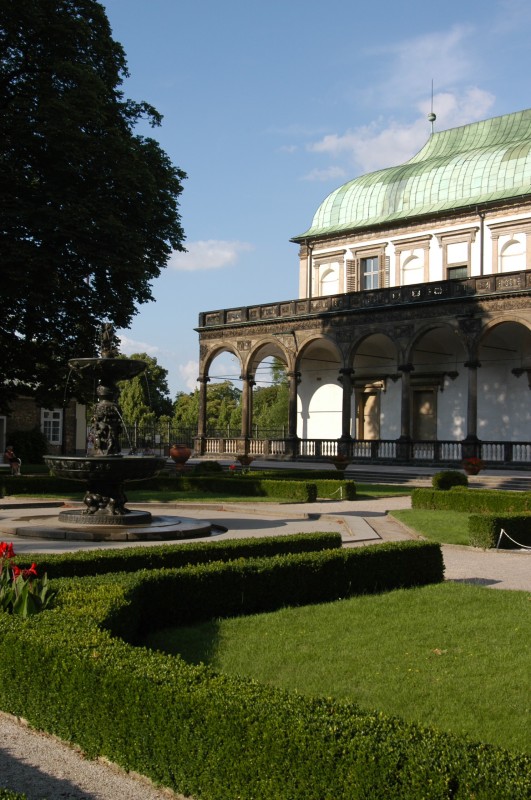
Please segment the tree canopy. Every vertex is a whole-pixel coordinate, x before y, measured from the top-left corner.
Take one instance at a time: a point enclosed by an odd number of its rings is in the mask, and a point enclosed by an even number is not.
[[[123,47],[113,39],[103,7],[94,0],[3,0],[0,6],[0,230],[3,311],[0,321],[0,408],[5,408],[11,394],[26,386],[32,388],[41,402],[63,396],[68,357],[93,354],[100,324],[106,319],[117,327],[128,327],[140,304],[152,301],[151,284],[166,264],[172,249],[183,250],[184,234],[181,225],[178,200],[186,173],[175,167],[155,139],[135,134],[135,127],[142,118],[153,126],[160,124],[160,114],[149,104],[125,99],[120,86],[128,73]]]
[[[123,419],[126,425],[132,425],[136,423],[141,426],[146,425],[162,416],[171,416],[173,409],[173,404],[170,398],[167,380],[168,371],[157,363],[157,359],[143,354],[134,354],[128,358],[144,361],[147,365],[145,372],[138,375],[129,380],[120,382],[120,407]]]

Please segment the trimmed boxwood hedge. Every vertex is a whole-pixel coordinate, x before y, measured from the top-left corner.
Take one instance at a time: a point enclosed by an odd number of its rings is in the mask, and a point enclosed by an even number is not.
[[[458,487],[445,491],[439,491],[434,489],[422,488],[414,489],[411,496],[412,509],[430,509],[449,510],[469,512],[520,512],[531,511],[531,492],[506,491],[471,489]]]
[[[496,547],[500,536],[501,528],[512,538],[502,537],[500,544],[501,549],[519,549],[517,544],[527,547],[531,547],[531,513],[501,515],[493,514],[471,515],[468,520],[469,539],[471,545],[485,549]],[[515,540],[519,544],[513,543],[511,539]]]
[[[355,593],[363,580],[364,590],[370,591],[368,573],[376,590],[410,580],[415,572],[420,583],[443,578],[440,546],[425,542],[401,542],[333,553],[327,552],[211,565],[56,581],[60,589],[57,608],[25,620],[0,613],[0,708],[25,717],[31,724],[79,745],[91,758],[102,754],[125,769],[138,771],[159,784],[205,800],[259,800],[362,800],[466,800],[528,800],[530,789],[530,758],[375,712],[361,711],[354,703],[302,696],[245,679],[218,674],[208,667],[187,665],[182,659],[132,646],[119,636],[135,639],[145,625],[166,624],[167,619],[219,611],[224,606],[237,602],[238,582],[243,605],[284,603],[278,587],[300,586],[302,602],[310,584],[320,597],[325,584],[338,597]],[[251,587],[255,581],[261,584],[260,591]]]
[[[27,554],[17,557],[17,566],[27,569],[33,561],[38,561],[40,574],[47,573],[49,578],[70,577],[81,577],[89,575],[100,575],[117,572],[134,572],[142,569],[177,568],[189,565],[246,558],[270,557],[290,553],[316,552],[341,548],[342,544],[341,534],[336,532],[308,533],[278,536],[171,544],[166,543],[147,547],[131,547],[120,549],[99,549],[60,554]]]
[[[220,475],[216,474],[205,476],[186,475],[180,478],[170,477],[158,477],[147,480],[130,482],[127,487],[157,491],[161,490],[176,491],[197,491],[229,495],[273,497],[294,502],[314,502],[317,496],[317,489],[315,483],[306,481],[297,481],[250,479],[246,477]],[[11,494],[50,494],[71,496],[79,491],[80,499],[84,490],[83,483],[50,476],[21,476],[17,478],[7,476],[0,481],[3,496]]]
[[[356,485],[354,481],[347,481],[331,477],[317,479],[305,477],[301,479],[288,479],[284,476],[271,479],[261,475],[216,473],[208,475],[196,475],[192,473],[185,473],[180,476],[160,476],[149,479],[128,483],[129,490],[142,489],[153,491],[165,491],[210,492],[220,495],[237,495],[245,497],[272,497],[293,502],[314,502],[317,497],[324,498],[354,500],[356,496]],[[77,492],[81,499],[84,489],[82,482],[73,481],[48,475],[0,478],[1,495],[20,494],[34,495],[50,494],[71,496]]]

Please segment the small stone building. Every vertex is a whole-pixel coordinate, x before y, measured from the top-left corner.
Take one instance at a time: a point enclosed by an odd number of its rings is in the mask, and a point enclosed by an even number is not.
[[[48,450],[49,454],[72,453],[84,454],[86,450],[86,434],[87,428],[85,407],[72,399],[65,408],[44,409],[38,406],[33,397],[21,395],[12,403],[12,410],[8,416],[0,416],[0,456],[4,453],[6,445],[10,443],[9,438],[14,432],[33,430],[38,427],[48,440]]]

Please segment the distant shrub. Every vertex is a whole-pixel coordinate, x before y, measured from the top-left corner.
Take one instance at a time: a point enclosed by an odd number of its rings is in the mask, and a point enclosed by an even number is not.
[[[456,470],[447,470],[436,473],[432,478],[432,484],[433,488],[446,491],[455,486],[468,486],[468,479],[466,475]]]
[[[43,456],[48,453],[48,441],[40,429],[37,427],[28,431],[15,431],[9,434],[9,443],[13,445],[16,455],[22,460],[23,464],[44,464]]]
[[[203,461],[194,466],[193,470],[193,474],[198,475],[206,475],[214,473],[219,473],[223,472],[223,466],[216,461]]]

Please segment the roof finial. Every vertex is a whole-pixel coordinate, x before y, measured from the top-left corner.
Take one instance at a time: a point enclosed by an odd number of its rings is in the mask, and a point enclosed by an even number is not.
[[[434,123],[436,119],[436,116],[433,110],[433,80],[432,78],[431,89],[431,110],[429,114],[428,115],[428,120],[430,121],[431,125],[431,133],[433,136],[434,130]]]

